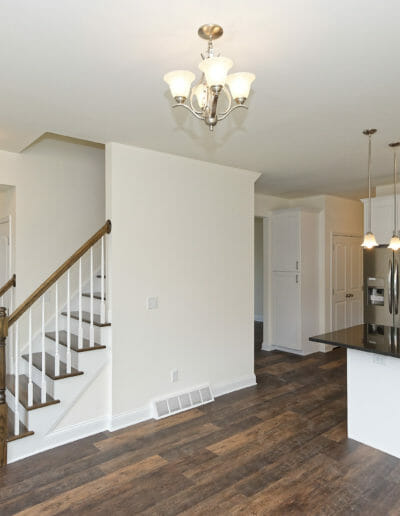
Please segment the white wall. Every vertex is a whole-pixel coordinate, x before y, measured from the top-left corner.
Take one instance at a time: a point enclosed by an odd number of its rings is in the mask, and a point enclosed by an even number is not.
[[[255,320],[259,321],[263,321],[263,298],[264,294],[263,289],[264,289],[263,280],[263,256],[264,252],[263,247],[263,218],[257,217],[255,218],[254,233],[254,308]]]
[[[281,209],[290,207],[290,201],[291,200],[274,196],[262,194],[255,194],[255,216],[260,217],[267,217],[272,210]]]
[[[105,222],[104,148],[92,145],[85,145],[75,140],[49,137],[43,139],[29,148],[21,154],[0,151],[0,184],[15,186],[15,271],[17,275],[17,303],[21,302]]]
[[[107,217],[112,214],[113,228],[110,241],[112,256],[111,266],[113,315],[112,324],[113,356],[113,417],[147,407],[151,399],[192,386],[210,382],[216,393],[254,383],[253,319],[254,313],[254,255],[254,182],[259,174],[114,143],[106,146]],[[146,310],[146,296],[159,296],[159,310]],[[178,368],[180,381],[171,384],[170,370]]]

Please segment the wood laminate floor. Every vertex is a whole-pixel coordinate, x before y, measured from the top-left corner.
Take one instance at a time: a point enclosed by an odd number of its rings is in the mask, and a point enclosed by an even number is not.
[[[279,352],[258,352],[256,358],[257,386],[218,398],[215,403],[156,422],[150,421],[112,433],[103,433],[10,465],[0,471],[0,516],[18,513],[32,515],[74,514],[119,515],[145,514],[150,515],[196,514],[219,515],[243,514],[350,515],[400,515],[400,460],[346,438],[346,415],[345,352],[338,349],[330,353],[300,357]]]

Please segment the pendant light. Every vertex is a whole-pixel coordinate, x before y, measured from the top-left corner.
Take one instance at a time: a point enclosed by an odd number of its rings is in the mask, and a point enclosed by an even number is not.
[[[398,235],[397,228],[397,184],[396,186],[397,178],[397,147],[400,146],[400,142],[394,142],[389,144],[389,147],[393,149],[393,172],[394,182],[393,180],[394,188],[394,220],[393,235],[390,242],[388,247],[394,251],[400,250],[400,239]]]
[[[368,206],[369,210],[367,231],[365,234],[363,243],[361,244],[363,248],[371,249],[378,245],[376,241],[375,237],[371,229],[372,216],[371,203],[371,154],[371,136],[378,131],[375,129],[367,129],[363,131],[363,134],[368,136],[368,200]]]

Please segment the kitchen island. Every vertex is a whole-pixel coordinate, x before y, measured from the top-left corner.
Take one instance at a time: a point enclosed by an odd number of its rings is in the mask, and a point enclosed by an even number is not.
[[[348,437],[400,458],[400,405],[399,401],[400,391],[400,328],[370,324],[363,324],[309,338],[312,341],[347,348],[347,393]]]

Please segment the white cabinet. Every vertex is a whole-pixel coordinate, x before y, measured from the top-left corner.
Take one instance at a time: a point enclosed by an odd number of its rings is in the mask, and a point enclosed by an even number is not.
[[[272,245],[272,271],[295,271],[299,269],[300,263],[300,224],[301,218],[298,212],[288,212],[284,212],[276,213],[272,218],[272,227],[271,225],[273,247]]]
[[[315,351],[315,346],[309,342],[308,338],[319,333],[319,308],[319,213],[298,209],[292,209],[272,212],[271,221],[271,343],[273,348],[305,354]]]
[[[379,245],[384,245],[389,243],[392,236],[394,223],[394,200],[393,195],[387,195],[376,197],[371,199],[372,212],[371,225],[372,230]],[[364,232],[368,232],[369,216],[368,199],[362,199],[364,206]],[[397,216],[398,224],[400,221],[400,197],[398,194],[397,199]]]

